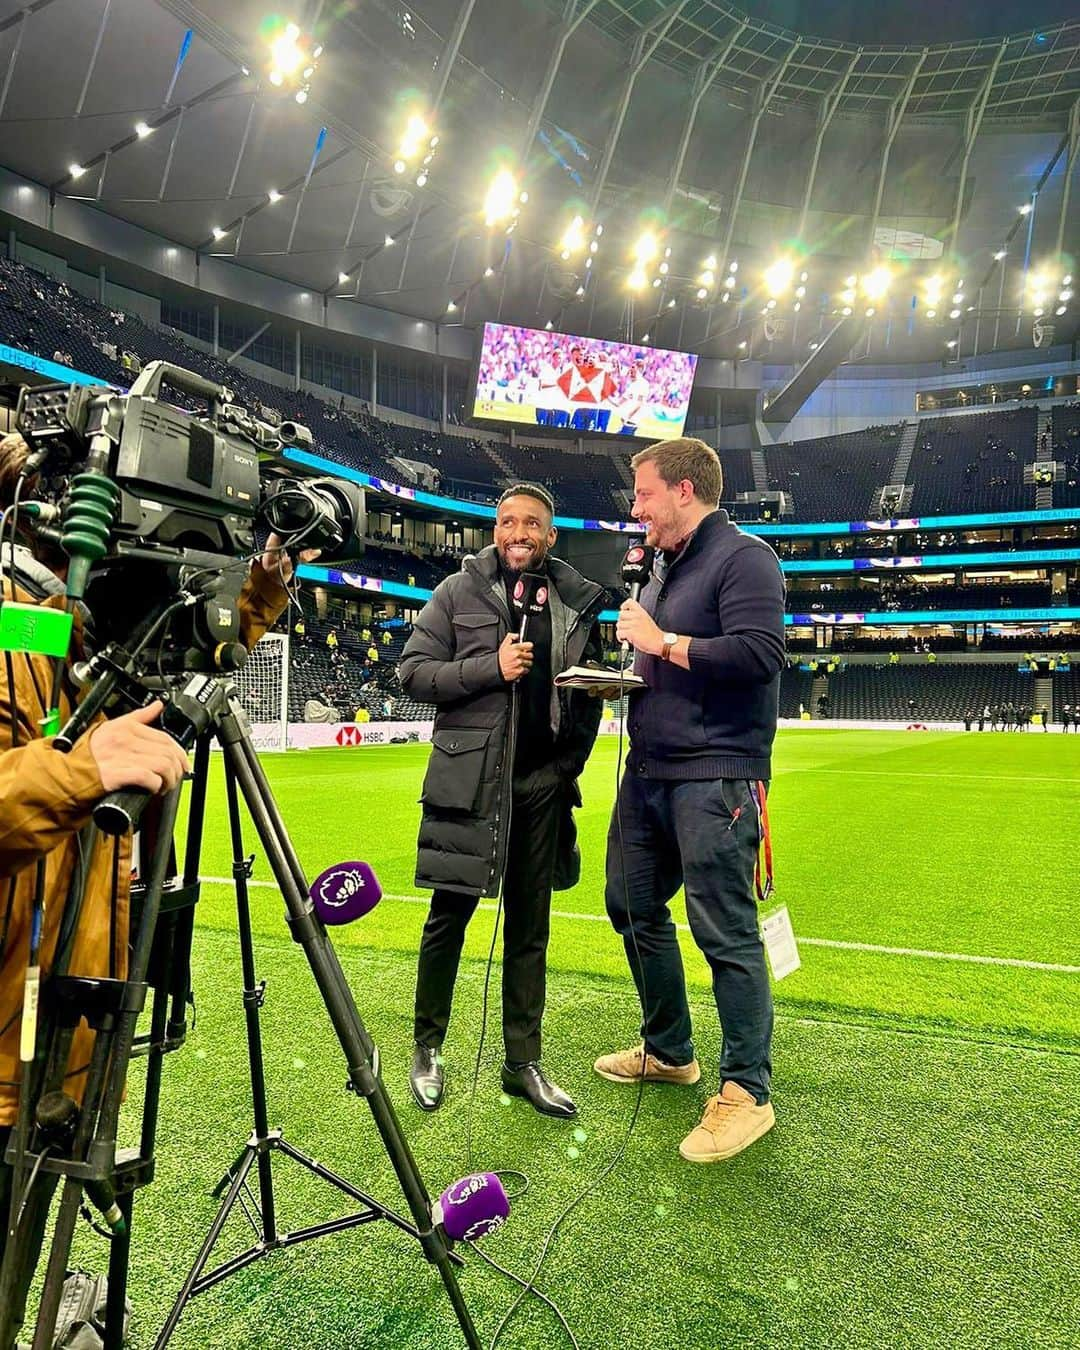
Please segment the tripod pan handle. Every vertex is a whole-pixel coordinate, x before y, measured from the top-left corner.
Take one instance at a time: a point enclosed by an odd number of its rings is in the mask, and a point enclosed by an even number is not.
[[[101,800],[93,810],[94,822],[102,833],[109,836],[119,836],[137,828],[141,815],[153,795],[142,789],[124,789],[110,793]]]

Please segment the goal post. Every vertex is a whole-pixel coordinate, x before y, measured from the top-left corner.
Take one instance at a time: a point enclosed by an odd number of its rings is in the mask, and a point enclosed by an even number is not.
[[[289,636],[282,633],[266,633],[255,646],[234,679],[238,696],[251,724],[254,743],[257,750],[286,750],[288,742]]]

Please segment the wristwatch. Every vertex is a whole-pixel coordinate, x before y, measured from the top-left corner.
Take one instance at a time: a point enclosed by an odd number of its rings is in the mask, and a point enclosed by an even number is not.
[[[678,635],[673,632],[666,632],[662,634],[662,646],[660,654],[660,659],[666,662],[670,660],[671,650],[678,640]]]

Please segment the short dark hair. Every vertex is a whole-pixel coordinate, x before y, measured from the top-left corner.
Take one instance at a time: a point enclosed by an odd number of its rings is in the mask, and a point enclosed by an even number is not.
[[[554,500],[549,492],[544,488],[536,484],[525,482],[510,485],[503,493],[498,501],[496,509],[498,511],[506,500],[514,496],[522,495],[530,497],[540,502],[547,508],[549,515],[554,516],[555,512]]]

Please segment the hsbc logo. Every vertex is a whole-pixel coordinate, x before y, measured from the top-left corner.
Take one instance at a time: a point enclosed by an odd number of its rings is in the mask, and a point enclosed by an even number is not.
[[[338,746],[354,746],[362,743],[362,734],[358,728],[350,725],[341,727],[338,731],[335,738]]]
[[[523,582],[520,578],[516,583],[513,594],[516,600],[520,600],[524,593],[524,586]]]
[[[634,546],[627,552],[625,560],[627,563],[636,564],[642,562],[645,556],[644,549],[640,546]]]
[[[548,592],[546,587],[541,586],[537,591],[535,599],[535,603],[539,606],[546,604],[548,597]]]

